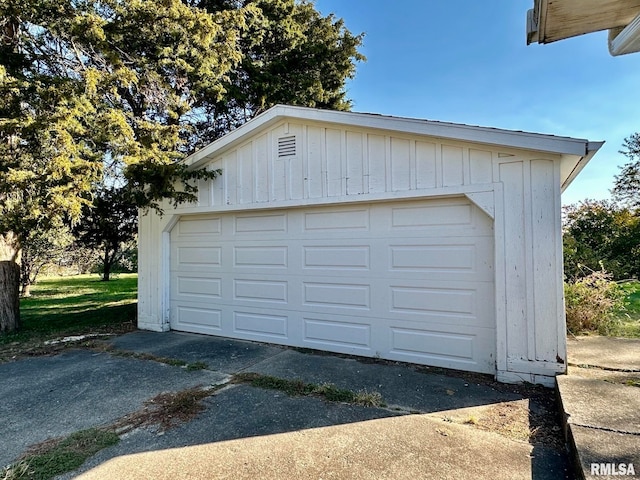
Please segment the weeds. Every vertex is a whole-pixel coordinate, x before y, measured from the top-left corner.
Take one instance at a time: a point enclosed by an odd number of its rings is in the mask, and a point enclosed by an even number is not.
[[[214,389],[204,389],[200,387],[195,387],[178,392],[163,393],[146,402],[142,410],[129,415],[120,420],[114,427],[120,434],[143,426],[158,425],[163,432],[179,424],[190,421],[206,408],[202,401],[213,393]]]
[[[618,322],[615,316],[624,310],[624,302],[625,292],[617,283],[611,280],[611,275],[603,271],[596,271],[585,277],[570,283],[565,283],[565,295],[567,330],[573,334],[589,332],[597,332],[603,335],[611,334]]]
[[[190,371],[203,370],[208,368],[208,365],[203,362],[199,361],[197,362],[189,363],[185,365],[186,370]]]
[[[74,433],[65,438],[53,439],[31,447],[16,464],[4,468],[3,480],[16,480],[20,479],[39,480],[47,480],[63,473],[77,469],[89,458],[99,451],[119,442],[119,436],[111,430],[107,429],[92,428]]]
[[[26,460],[22,460],[12,465],[6,466],[0,474],[0,480],[16,480],[28,478],[29,470],[29,465]]]
[[[154,354],[143,352],[144,353],[115,349],[114,345],[95,342],[95,343],[85,345],[85,348],[90,348],[102,352],[108,353],[114,356],[126,358],[132,358],[142,360],[152,361],[172,366],[182,367],[189,371],[193,371],[202,370],[208,368],[207,364],[201,361],[190,363],[180,359],[158,356]]]
[[[378,392],[370,392],[363,390],[356,393],[354,400],[356,404],[369,407],[385,407],[386,405],[383,399],[381,394]]]
[[[384,407],[386,406],[380,393],[363,391],[356,392],[346,389],[341,389],[330,383],[316,384],[310,383],[306,383],[301,380],[289,380],[271,376],[248,372],[236,374],[233,379],[233,383],[247,383],[255,387],[281,391],[290,396],[319,396],[329,401],[336,402],[350,403],[364,406],[375,407]]]
[[[474,425],[478,425],[479,421],[477,417],[473,415],[470,415],[464,422],[464,424]]]

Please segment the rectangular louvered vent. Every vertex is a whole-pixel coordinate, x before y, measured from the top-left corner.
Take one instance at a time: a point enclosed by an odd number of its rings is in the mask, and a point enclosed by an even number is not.
[[[287,157],[296,155],[296,141],[295,136],[288,136],[284,137],[280,137],[278,140],[278,158]]]

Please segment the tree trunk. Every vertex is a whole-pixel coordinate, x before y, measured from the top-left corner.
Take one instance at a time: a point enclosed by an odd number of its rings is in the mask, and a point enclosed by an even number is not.
[[[0,334],[10,333],[18,330],[20,317],[19,306],[20,272],[20,268],[18,264],[12,261],[0,261]]]
[[[105,246],[104,256],[103,263],[104,261],[103,270],[103,276],[102,281],[110,281],[111,261],[109,255],[109,248]]]
[[[31,282],[27,281],[22,283],[20,295],[22,297],[29,297],[31,296],[30,292],[31,286]]]

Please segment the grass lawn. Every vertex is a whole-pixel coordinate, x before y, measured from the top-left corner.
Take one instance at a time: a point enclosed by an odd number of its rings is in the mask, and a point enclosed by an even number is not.
[[[612,332],[613,336],[640,338],[640,282],[636,281],[622,283],[621,286],[626,294],[626,300],[625,311],[618,315],[618,324]]]
[[[64,277],[43,278],[33,287],[31,297],[21,299],[20,307],[21,319],[21,328],[18,333],[0,337],[0,344],[4,344],[39,338],[80,334],[90,332],[120,332],[132,329],[135,324],[137,297],[137,274],[119,274],[108,282],[102,282],[98,275],[83,275]]]

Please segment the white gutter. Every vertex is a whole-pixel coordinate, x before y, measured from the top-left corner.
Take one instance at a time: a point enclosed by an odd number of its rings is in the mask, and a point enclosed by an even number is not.
[[[608,43],[609,47],[609,51],[612,56],[616,56],[638,52],[640,51],[640,15],[638,15],[631,23],[622,29],[610,29]]]

